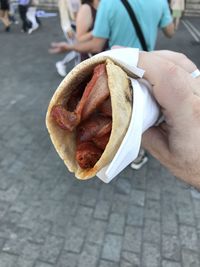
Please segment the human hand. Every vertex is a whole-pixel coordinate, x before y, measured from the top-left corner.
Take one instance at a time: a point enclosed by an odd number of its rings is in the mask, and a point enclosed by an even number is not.
[[[71,50],[71,45],[70,45],[65,42],[55,42],[51,43],[51,47],[48,51],[50,52],[48,53],[54,54],[66,52]]]
[[[140,54],[138,66],[145,70],[144,78],[148,80],[152,85],[152,93],[159,104],[166,120],[158,126],[151,127],[143,134],[142,141],[142,146],[146,149],[165,166],[176,176],[188,183],[196,187],[200,188],[200,77],[194,79],[190,74],[197,68],[194,63],[193,63],[183,55],[167,51],[160,51],[151,53],[141,52]]]

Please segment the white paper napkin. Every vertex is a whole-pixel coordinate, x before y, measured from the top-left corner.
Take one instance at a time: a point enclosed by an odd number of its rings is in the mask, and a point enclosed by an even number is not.
[[[160,112],[157,104],[154,99],[150,93],[149,89],[150,85],[147,81],[142,80],[137,80],[130,78],[132,83],[133,91],[133,99],[134,103],[132,113],[130,124],[126,134],[116,154],[110,164],[103,168],[97,173],[97,177],[106,183],[108,183],[115,177],[135,159],[138,155],[139,149],[140,149],[142,133],[147,129],[156,123],[159,117]],[[107,56],[113,60],[118,62],[130,71],[138,76],[142,78],[144,73],[144,70],[137,68],[137,66],[139,55],[139,50],[131,48],[127,48],[123,49],[116,49],[104,52],[99,54],[95,56]]]

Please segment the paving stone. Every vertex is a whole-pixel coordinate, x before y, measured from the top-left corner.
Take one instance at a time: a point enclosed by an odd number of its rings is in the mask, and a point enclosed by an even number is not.
[[[142,232],[141,228],[131,227],[132,226],[127,226],[125,229],[125,233],[123,243],[123,248],[124,250],[134,252],[139,253],[141,252],[142,236]]]
[[[125,220],[125,216],[122,215],[117,213],[111,213],[108,226],[108,232],[118,234],[123,234],[124,230]]]
[[[76,216],[74,218],[74,222],[77,227],[86,228],[89,226],[93,211],[93,209],[88,207],[83,206],[79,206]]]
[[[13,267],[35,267],[35,260],[23,258],[24,257],[19,257],[17,260],[17,262],[15,262]]]
[[[122,237],[120,236],[115,235],[111,234],[107,234],[103,245],[102,258],[108,260],[118,262],[120,261],[120,254],[122,247]]]
[[[198,253],[196,253],[190,250],[183,249],[182,251],[183,267],[196,267],[200,266],[200,262],[199,260]]]
[[[91,223],[90,228],[88,230],[87,236],[87,240],[92,243],[99,244],[99,245],[103,244],[104,236],[105,235],[106,227],[107,226],[106,222],[98,220],[92,220]]]
[[[145,207],[144,215],[146,219],[147,218],[156,220],[160,220],[160,205],[159,201],[153,200],[147,200]]]
[[[167,259],[176,261],[180,261],[180,245],[179,240],[177,236],[163,235],[162,238],[162,256]]]
[[[103,200],[99,200],[96,205],[94,212],[94,218],[98,219],[107,220],[109,216],[110,206],[110,202],[108,201]]]
[[[25,228],[17,228],[15,232],[10,235],[8,239],[5,243],[3,249],[3,251],[10,253],[21,255],[23,253],[24,249],[28,242],[28,238],[29,238],[31,231]]]
[[[100,260],[99,266],[97,267],[119,267],[119,265],[115,262],[108,261],[104,260]]]
[[[110,184],[106,184],[102,183],[100,189],[99,196],[99,200],[101,200],[112,201],[114,193],[114,189],[112,185]]]
[[[180,226],[180,236],[181,246],[184,248],[190,249],[195,251],[198,250],[198,241],[197,234],[195,228],[187,226]]]
[[[53,266],[60,267],[77,267],[78,259],[78,258],[77,254],[71,253],[72,252],[63,251],[60,256],[58,260],[58,263],[55,265]]]
[[[130,201],[130,205],[136,205],[144,207],[142,206],[144,206],[145,196],[145,192],[141,190],[132,189],[131,192],[129,200]]]
[[[140,264],[140,259],[139,255],[131,252],[125,251],[123,251],[121,257],[120,267],[130,266],[133,267],[138,267],[142,266]]]
[[[53,267],[53,265],[47,263],[41,262],[36,262],[35,267]]]
[[[88,266],[92,267],[96,267],[97,263],[100,253],[100,246],[90,243],[85,243],[84,247],[80,255],[78,263],[78,267],[88,267]]]
[[[129,225],[134,226],[138,226],[142,227],[143,226],[144,218],[144,211],[143,207],[142,207],[131,205],[128,210],[127,223]]]
[[[147,267],[160,267],[161,263],[160,260],[161,262],[160,250],[159,246],[151,244],[152,243],[144,243],[143,245],[142,262],[142,266]]]
[[[162,263],[162,267],[181,267],[181,263],[177,262],[170,261],[166,260],[163,260]]]
[[[81,199],[81,204],[84,205],[94,207],[96,203],[98,194],[96,193],[99,192],[95,189],[89,188],[85,188]]]
[[[131,191],[131,185],[129,181],[127,180],[129,179],[122,178],[124,179],[119,179],[116,181],[115,188],[115,192],[120,193],[118,194],[122,194],[129,195]]]
[[[144,241],[160,244],[160,241],[161,237],[160,239],[161,231],[160,222],[148,219],[146,219],[144,225],[143,235]]]
[[[4,245],[5,241],[5,239],[1,238],[0,239],[0,251],[1,251]]]
[[[0,253],[0,264],[1,264],[0,266],[3,267],[13,267],[15,262],[16,262],[17,258],[17,256],[15,255],[13,255],[5,253]]]
[[[64,244],[64,239],[56,236],[50,235],[48,236],[47,237],[44,246],[43,246],[40,254],[39,257],[40,260],[46,262],[50,263],[55,264],[59,255],[60,254]]]
[[[200,199],[195,199],[197,198],[193,199],[194,211],[196,217],[199,218],[200,218]]]
[[[178,211],[178,215],[179,223],[184,224],[190,225],[193,226],[195,225],[194,213],[193,210],[192,202],[190,201],[186,202],[188,203],[179,202],[177,205]]]
[[[66,251],[70,251],[72,252],[79,253],[81,251],[85,237],[86,233],[84,232],[82,228],[79,228],[75,226],[71,226],[70,228],[69,226],[67,233],[65,241],[65,245],[64,247]]]
[[[128,203],[129,197],[126,195],[119,194],[115,194],[113,198],[112,207],[112,212],[118,213],[121,214],[126,214],[128,209]]]
[[[41,250],[41,246],[39,244],[35,244],[33,243],[27,242],[23,249],[22,254],[21,254],[23,258],[32,260],[36,260],[39,256]]]

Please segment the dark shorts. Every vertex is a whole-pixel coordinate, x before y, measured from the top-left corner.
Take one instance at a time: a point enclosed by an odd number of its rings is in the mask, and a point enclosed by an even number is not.
[[[8,10],[9,10],[9,2],[6,0],[0,0],[0,9],[5,11]]]

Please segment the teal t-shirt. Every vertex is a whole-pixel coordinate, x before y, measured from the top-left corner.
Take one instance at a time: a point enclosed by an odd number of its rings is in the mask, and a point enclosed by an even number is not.
[[[97,15],[93,31],[93,36],[99,38],[104,38],[109,40],[109,47],[116,45],[131,47],[134,47],[142,49],[140,42],[137,35],[127,11],[120,0],[101,0],[98,8]],[[166,26],[172,22],[172,19],[167,1],[168,0],[128,0],[134,10],[138,21],[142,30],[149,50],[153,50],[155,46],[157,35],[158,28],[162,28]]]

